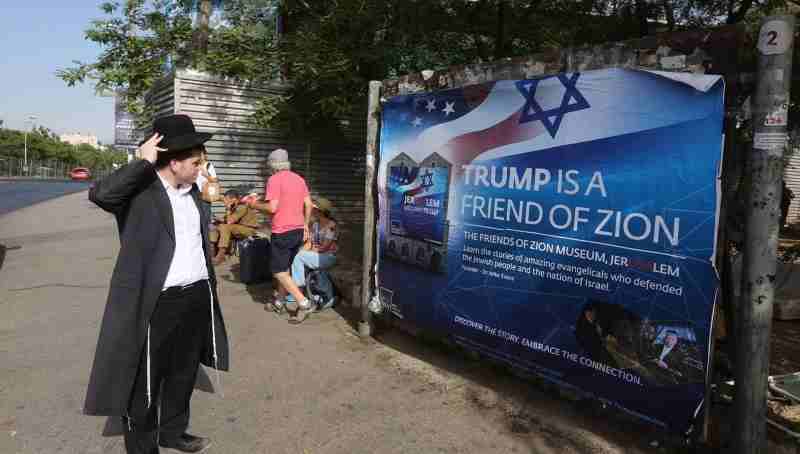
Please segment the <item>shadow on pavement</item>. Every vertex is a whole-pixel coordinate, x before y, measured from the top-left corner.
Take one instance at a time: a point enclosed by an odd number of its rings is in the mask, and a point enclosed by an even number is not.
[[[115,416],[107,417],[105,425],[102,432],[102,437],[114,437],[124,435],[124,428],[122,418]],[[200,391],[208,393],[216,393],[211,379],[208,374],[211,372],[204,366],[201,366],[198,370],[198,372],[194,389]]]
[[[512,368],[508,365],[466,350],[445,338],[396,326],[378,317],[373,338],[376,342],[430,366],[446,377],[451,375],[456,377],[453,387],[462,394],[466,403],[488,417],[496,418],[503,427],[529,445],[532,453],[558,452],[577,453],[602,452],[633,452],[654,451],[648,444],[654,440],[666,440],[675,448],[679,442],[653,427],[593,400],[581,399],[529,373]],[[346,309],[353,314],[342,316],[357,323],[359,311],[352,307]],[[618,447],[619,451],[608,451],[603,446]]]
[[[414,375],[417,371],[410,364],[421,364],[422,368],[435,370],[455,385],[433,383],[421,373],[419,378],[425,385],[412,385],[420,389],[439,388],[449,396],[460,396],[466,404],[487,418],[494,418],[504,430],[521,440],[534,453],[652,452],[651,441],[668,439],[667,435],[650,426],[594,401],[577,399],[547,382],[503,364],[467,351],[444,338],[386,322],[383,318],[376,316],[374,334],[369,342],[373,341],[403,356],[418,360],[398,366],[392,363],[393,354],[377,353],[378,367],[385,371]],[[356,334],[361,316],[358,302],[347,301],[337,288],[337,304],[332,308]],[[244,286],[252,301],[261,306],[272,299],[273,283],[269,281]],[[218,270],[221,280],[239,284],[239,265],[234,260],[228,268]],[[680,449],[666,452],[685,452]],[[678,446],[674,440],[669,444]]]

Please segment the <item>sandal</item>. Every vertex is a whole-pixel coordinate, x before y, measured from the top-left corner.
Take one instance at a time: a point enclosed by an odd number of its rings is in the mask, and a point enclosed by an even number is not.
[[[292,313],[293,313],[297,312],[300,308],[296,301],[294,300],[290,300],[292,301],[287,301],[285,302],[285,306],[286,310]]]
[[[288,322],[291,324],[299,324],[309,317],[309,316],[313,311],[313,307],[311,306],[304,308],[301,306],[297,311],[295,315],[289,318]]]

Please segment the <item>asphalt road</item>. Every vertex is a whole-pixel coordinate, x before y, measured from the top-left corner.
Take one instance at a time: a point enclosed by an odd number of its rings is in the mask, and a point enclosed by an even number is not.
[[[6,180],[0,180],[0,215],[44,201],[72,193],[87,190],[89,187],[89,183],[79,182],[57,181]]]

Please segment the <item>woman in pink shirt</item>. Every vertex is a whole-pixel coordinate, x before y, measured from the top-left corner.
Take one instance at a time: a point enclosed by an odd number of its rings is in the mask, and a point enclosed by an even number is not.
[[[280,285],[278,299],[272,304],[279,311],[286,306],[287,293],[297,302],[297,311],[289,321],[296,324],[305,320],[313,310],[311,304],[300,290],[290,274],[290,267],[296,255],[309,236],[309,225],[312,209],[312,203],[305,180],[299,175],[292,172],[287,150],[277,148],[268,156],[268,165],[273,174],[268,178],[264,203],[252,200],[248,203],[251,207],[272,214],[270,248],[270,270]]]

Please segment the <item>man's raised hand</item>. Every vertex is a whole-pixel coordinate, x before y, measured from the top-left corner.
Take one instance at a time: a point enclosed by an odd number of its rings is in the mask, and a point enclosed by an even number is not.
[[[139,152],[141,157],[155,165],[159,152],[167,151],[167,148],[163,148],[156,146],[160,143],[164,136],[155,132],[152,136],[139,147]]]

